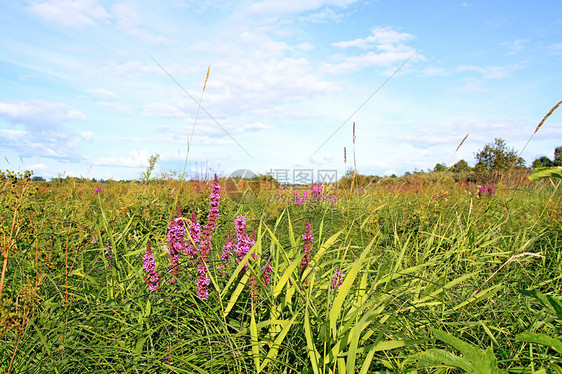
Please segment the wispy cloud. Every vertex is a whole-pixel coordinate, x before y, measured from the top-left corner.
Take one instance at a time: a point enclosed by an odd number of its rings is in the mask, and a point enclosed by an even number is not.
[[[65,27],[78,28],[95,25],[96,23],[105,21],[111,16],[100,2],[96,0],[46,0],[44,1],[34,1],[29,6],[30,11],[47,20]]]
[[[353,48],[359,48],[360,50],[367,51],[359,55],[351,55],[350,53],[333,55],[331,63],[324,64],[321,68],[323,72],[334,74],[351,73],[367,67],[388,67],[399,62],[402,62],[411,57],[413,61],[425,59],[414,48],[404,43],[415,38],[412,34],[398,32],[389,27],[379,27],[372,30],[371,35],[366,37],[347,41],[343,41],[332,43],[333,46],[344,49]]]
[[[325,6],[330,6],[345,7],[355,2],[357,0],[310,0],[306,1],[298,0],[287,0],[283,1],[271,0],[265,0],[253,4],[249,6],[249,12],[268,17],[280,17],[286,15],[300,13],[315,10]]]

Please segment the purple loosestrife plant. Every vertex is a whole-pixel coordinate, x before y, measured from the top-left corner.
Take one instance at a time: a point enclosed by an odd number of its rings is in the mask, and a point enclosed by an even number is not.
[[[223,249],[223,253],[221,255],[221,259],[222,263],[218,266],[218,269],[224,269],[224,274],[228,273],[226,269],[226,267],[232,255],[233,246],[232,235],[230,229],[227,236],[225,247],[224,245]]]
[[[197,282],[197,295],[199,299],[204,300],[208,300],[209,294],[208,287],[210,283],[210,278],[208,277],[206,265],[202,260],[201,263],[197,266],[197,270],[199,274]]]
[[[339,268],[334,271],[334,276],[332,279],[332,285],[330,289],[330,293],[334,294],[339,288],[342,285],[343,281],[344,275],[340,268]]]
[[[179,275],[179,255],[187,250],[184,238],[185,234],[185,226],[181,216],[181,209],[178,205],[177,214],[177,219],[173,215],[168,227],[167,237],[169,249],[169,260],[170,272],[172,276],[169,283],[175,283]]]
[[[210,279],[207,273],[207,265],[208,257],[210,252],[212,233],[215,229],[220,212],[219,208],[220,204],[220,194],[221,188],[216,175],[211,190],[210,197],[208,219],[201,233],[199,251],[199,264],[197,268],[199,275],[197,283],[197,295],[202,300],[207,300],[209,295],[208,291],[208,287],[210,283]]]
[[[146,284],[147,284],[150,292],[158,290],[161,281],[160,276],[156,271],[156,263],[154,259],[154,255],[151,251],[150,241],[148,242],[146,251],[143,258],[144,262],[143,267],[148,274],[148,278],[143,277]]]
[[[305,234],[302,235],[303,243],[303,251],[305,255],[304,256],[301,261],[301,273],[302,273],[309,263],[312,249],[312,229],[308,218],[306,222],[306,227]]]
[[[478,197],[487,197],[493,195],[495,191],[494,192],[494,188],[492,185],[489,185],[485,186],[478,186],[477,198]]]
[[[197,254],[197,247],[200,242],[201,228],[194,211],[192,211],[192,215],[191,222],[189,228],[189,233],[191,240],[188,239],[186,245],[186,250],[185,254],[186,254],[191,258],[195,258]]]
[[[273,271],[272,265],[270,261],[268,260],[266,265],[262,267],[263,275],[265,282],[266,283],[262,286],[265,288],[267,284],[269,284],[271,281],[271,275]]]
[[[101,181],[99,181],[94,193],[96,195],[100,194],[103,195],[103,190],[101,185]]]
[[[213,184],[211,188],[210,200],[209,205],[210,205],[207,222],[204,227],[201,236],[200,246],[199,253],[202,260],[206,262],[208,258],[210,251],[212,232],[214,231],[220,212],[219,208],[220,204],[220,196],[221,188],[215,173],[215,179]]]
[[[255,243],[254,237],[251,238],[247,236],[246,219],[244,216],[237,216],[235,223],[235,227],[237,231],[236,237],[237,243],[234,245],[233,250],[237,257],[236,261],[238,265],[250,250]],[[247,264],[244,266],[244,270],[247,268]],[[253,235],[255,235],[255,231]]]
[[[107,241],[106,243],[106,247],[105,254],[107,259],[109,263],[108,270],[112,270],[113,268],[112,262],[113,256],[113,252],[114,252],[110,245],[110,241]]]

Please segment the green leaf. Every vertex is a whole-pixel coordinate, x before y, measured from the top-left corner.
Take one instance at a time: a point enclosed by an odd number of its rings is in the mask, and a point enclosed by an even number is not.
[[[535,173],[529,176],[529,180],[534,180],[550,178],[562,179],[562,167],[541,167],[535,169]]]
[[[251,316],[250,331],[252,355],[256,369],[256,372],[260,372],[260,364],[259,351],[258,338],[258,334],[254,313],[253,309],[252,307]]]
[[[282,343],[290,329],[295,320],[299,315],[297,312],[290,321],[284,327],[275,339],[275,340],[261,366],[259,370],[260,372],[264,370],[267,365],[277,357],[278,351]]]
[[[344,302],[347,296],[348,295],[357,275],[361,268],[366,257],[375,241],[375,239],[373,239],[361,254],[360,258],[355,261],[351,267],[342,284],[337,292],[337,295],[331,308],[329,314],[329,318],[330,324],[329,326],[331,330],[334,328],[341,311]]]
[[[534,343],[551,347],[561,355],[562,355],[562,341],[542,333],[534,333],[524,332],[516,336],[516,339],[523,342]]]

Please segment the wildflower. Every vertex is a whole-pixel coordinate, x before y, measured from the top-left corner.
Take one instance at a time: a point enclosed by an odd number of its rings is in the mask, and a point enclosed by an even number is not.
[[[111,259],[112,261],[113,257],[113,250],[110,245],[110,241],[107,241],[106,244],[106,249],[105,254],[106,252],[106,257],[109,263],[108,270],[112,270],[113,268]]]
[[[95,195],[102,194],[103,194],[102,185],[101,187],[101,182],[102,181],[98,182],[98,186],[96,188],[94,193]]]
[[[334,271],[335,276],[332,279],[332,285],[330,289],[330,293],[334,294],[339,288],[342,285],[343,281],[343,277],[344,275],[340,268],[339,268]]]
[[[215,175],[214,183],[211,187],[211,192],[210,197],[208,219],[200,235],[199,258],[200,264],[196,267],[199,274],[197,282],[197,297],[202,300],[207,300],[209,295],[208,286],[211,283],[207,273],[207,266],[208,256],[210,252],[212,232],[215,230],[218,217],[220,213],[219,209],[220,201],[220,191],[221,191],[217,176]]]
[[[246,222],[246,218],[243,216],[237,216],[235,223],[235,227],[237,231],[236,237],[237,243],[233,246],[233,250],[237,257],[237,263],[239,264],[250,250],[254,246],[255,242],[254,238],[248,237],[247,233]],[[246,269],[248,265],[244,265],[244,269]],[[253,235],[255,235],[255,231]]]
[[[222,262],[218,267],[218,269],[224,269],[230,260],[230,256],[232,255],[233,244],[231,231],[229,231],[227,237],[225,246],[223,248],[223,253],[221,254],[221,258]],[[225,269],[224,273],[227,274],[227,272]]]
[[[305,254],[301,261],[301,273],[307,267],[309,262],[310,262],[310,258],[312,247],[312,231],[309,219],[307,219],[306,223],[306,227],[305,234],[302,235],[303,243],[303,251]]]
[[[189,228],[189,234],[192,239],[187,241],[185,253],[190,257],[195,257],[197,253],[196,247],[200,242],[200,238],[201,228],[194,211],[192,211],[192,217],[191,222]]]
[[[146,285],[147,283],[150,292],[158,290],[159,285],[161,281],[160,276],[156,271],[156,263],[154,259],[154,256],[151,250],[150,242],[148,242],[146,251],[143,258],[144,262],[143,267],[148,274],[149,278],[143,277]]]
[[[270,261],[268,260],[266,265],[263,268],[262,266],[263,276],[265,281],[264,288],[271,282],[271,275],[273,271],[272,266]]]
[[[177,214],[177,219],[173,215],[168,227],[168,231],[167,238],[169,246],[169,260],[170,272],[172,276],[169,283],[175,283],[179,274],[179,254],[186,251],[186,247],[184,239],[185,231],[185,227],[182,219],[181,218],[181,209],[178,205]]]
[[[205,225],[201,234],[201,239],[200,244],[199,253],[203,261],[207,261],[210,252],[211,240],[212,233],[215,229],[219,214],[220,214],[219,208],[220,202],[220,192],[221,188],[216,175],[215,174],[215,179],[213,184],[211,188],[211,192],[209,205],[210,205],[207,222]]]
[[[494,194],[494,188],[492,185],[482,186],[478,185],[478,190],[477,197],[481,197],[490,196]]]
[[[203,260],[201,260],[201,263],[197,266],[197,270],[199,274],[197,285],[197,295],[199,299],[203,300],[207,300],[209,295],[208,288],[210,283],[210,279],[207,274],[207,269],[205,264]]]

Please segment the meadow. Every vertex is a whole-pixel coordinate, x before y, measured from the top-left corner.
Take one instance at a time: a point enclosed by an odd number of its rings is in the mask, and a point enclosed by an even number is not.
[[[448,173],[422,173],[399,178],[384,178],[371,183],[353,178],[334,184],[290,187],[267,180],[212,179],[205,181],[98,182],[70,178],[48,182],[32,182],[29,175],[5,174],[0,186],[2,273],[0,284],[0,371],[6,373],[373,373],[377,372],[562,373],[562,197],[557,180],[529,180],[525,170],[507,176],[472,182],[452,178]]]

